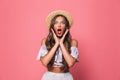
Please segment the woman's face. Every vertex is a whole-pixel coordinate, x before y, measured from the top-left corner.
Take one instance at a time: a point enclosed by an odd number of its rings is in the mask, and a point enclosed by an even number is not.
[[[53,28],[57,36],[58,37],[62,37],[63,33],[64,34],[66,26],[66,23],[64,17],[60,16],[58,16],[55,21],[54,27]]]

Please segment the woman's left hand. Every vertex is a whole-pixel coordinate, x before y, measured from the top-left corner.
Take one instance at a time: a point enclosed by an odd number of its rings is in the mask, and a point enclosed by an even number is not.
[[[64,34],[62,38],[60,40],[60,44],[63,44],[64,40],[65,37],[69,30],[70,29],[67,29]]]

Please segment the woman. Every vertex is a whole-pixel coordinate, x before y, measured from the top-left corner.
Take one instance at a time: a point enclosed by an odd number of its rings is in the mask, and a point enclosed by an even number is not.
[[[71,68],[75,63],[76,62],[78,61],[78,47],[77,49],[78,44],[76,40],[72,39],[70,34],[69,30],[73,22],[73,20],[71,16],[68,12],[61,10],[56,10],[58,11],[54,11],[50,13],[46,19],[46,23],[49,28],[49,33],[47,37],[48,38],[44,38],[41,43],[41,47],[38,54],[37,59],[41,61],[43,65],[47,67],[48,71],[43,75],[42,80],[73,80],[73,78],[70,72],[69,73],[69,68]]]

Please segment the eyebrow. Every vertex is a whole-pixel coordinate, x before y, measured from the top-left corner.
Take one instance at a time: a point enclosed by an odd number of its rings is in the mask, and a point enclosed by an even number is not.
[[[66,24],[66,21],[60,21],[60,23],[62,23]],[[58,23],[58,21],[53,22],[56,23]]]

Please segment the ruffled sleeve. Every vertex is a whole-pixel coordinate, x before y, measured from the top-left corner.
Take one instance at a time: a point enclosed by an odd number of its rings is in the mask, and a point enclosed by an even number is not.
[[[42,45],[39,50],[38,52],[38,56],[37,54],[36,60],[40,60],[41,56],[42,56],[46,55],[48,51],[45,45]]]
[[[72,46],[71,49],[71,54],[76,60],[77,63],[79,60],[79,55],[78,48],[74,46]]]

